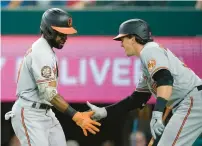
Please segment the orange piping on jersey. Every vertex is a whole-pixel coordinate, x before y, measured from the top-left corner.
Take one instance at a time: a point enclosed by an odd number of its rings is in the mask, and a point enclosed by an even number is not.
[[[25,133],[28,143],[28,146],[31,146],[30,139],[28,133],[27,128],[24,121],[24,108],[22,108],[21,111],[21,115],[22,123]]]
[[[169,50],[162,45],[162,44],[158,44],[160,48],[166,50],[166,51]]]
[[[176,143],[183,128],[185,123],[188,118],[188,117],[190,114],[193,104],[193,97],[190,97],[191,102],[190,105],[190,106],[186,115],[179,130],[175,139],[172,145],[173,146],[175,146]]]
[[[151,75],[151,77],[158,71],[162,69],[165,69],[170,70],[166,67],[159,67],[155,69]]]
[[[36,83],[42,83],[54,81],[56,80],[53,78],[48,78],[50,79],[38,80],[37,79]]]
[[[29,48],[25,54],[25,56],[29,55],[32,51],[32,48],[30,48],[30,50]]]
[[[18,83],[21,70],[24,60],[24,58],[23,58],[20,64],[20,66],[18,70],[17,80],[17,84]],[[25,55],[25,57],[30,53],[32,52],[32,48],[28,49],[28,50]]]
[[[158,83],[154,82],[151,87],[152,87],[153,92],[156,94],[157,92],[157,84]]]
[[[18,83],[21,70],[24,60],[25,59],[23,59],[20,64],[20,66],[18,70],[17,80],[17,84]]]

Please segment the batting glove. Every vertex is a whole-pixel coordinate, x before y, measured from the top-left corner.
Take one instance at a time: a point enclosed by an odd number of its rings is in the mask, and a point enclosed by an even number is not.
[[[105,107],[103,107],[101,108],[96,106],[92,104],[87,101],[87,104],[90,109],[94,112],[93,116],[91,118],[96,121],[98,121],[106,117],[107,117],[107,111]]]
[[[95,133],[100,131],[99,130],[96,126],[100,126],[102,125],[98,122],[92,120],[91,117],[94,113],[93,111],[88,111],[90,112],[78,112],[73,116],[72,120],[75,121],[76,124],[81,127],[85,136],[88,136],[87,131],[93,134],[97,134]]]
[[[152,114],[152,118],[150,122],[150,127],[153,138],[156,139],[156,133],[159,137],[163,132],[165,127],[163,123],[162,118],[163,113],[158,111],[153,111]]]

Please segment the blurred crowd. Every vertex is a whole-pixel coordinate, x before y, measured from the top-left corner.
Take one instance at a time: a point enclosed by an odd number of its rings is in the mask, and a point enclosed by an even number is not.
[[[133,0],[113,1],[108,0],[104,1],[92,0],[76,0],[72,1],[66,0],[67,1],[57,0],[32,0],[34,1],[28,0],[30,1],[21,0],[15,1],[17,0],[8,0],[4,1],[5,0],[1,1],[1,8],[12,9],[18,8],[21,7],[34,7],[38,8],[58,6],[59,7],[64,7],[74,9],[84,9],[90,7],[109,7],[111,8],[119,6],[123,7],[134,6],[150,6],[169,7],[175,7],[194,8],[200,10],[202,10],[202,0],[188,1],[169,1],[165,0],[161,1],[142,1],[136,0],[138,1]]]
[[[139,131],[131,133],[130,137],[129,138],[130,146],[146,146],[147,142],[146,137],[144,133],[145,132]],[[19,141],[18,138],[14,135],[11,140],[9,144],[9,146],[21,146]],[[80,144],[75,140],[69,140],[66,142],[67,146],[80,146]],[[102,146],[115,146],[114,142],[110,140],[108,140],[104,141],[101,145]]]
[[[147,144],[151,137],[150,138],[149,122],[151,111],[151,105],[147,105],[143,110],[134,110],[130,112],[129,117],[129,121],[132,121],[130,122],[126,121],[125,124],[122,125],[124,130],[122,131],[124,136],[125,138],[126,136],[126,141],[124,145],[127,146],[147,146]],[[111,139],[108,137],[107,139],[102,141],[102,143],[99,143],[101,144],[96,146],[117,146],[115,141],[112,141],[115,139]],[[14,134],[10,140],[8,144],[8,146],[21,146],[19,141],[15,134]],[[77,141],[78,140],[72,139],[68,139],[66,143],[67,145],[68,146],[81,146],[82,144]]]
[[[126,142],[124,142],[124,146],[147,146],[151,138],[150,129],[149,122],[150,124],[151,110],[152,106],[151,105],[147,105],[144,109],[140,110],[134,110],[130,112],[129,116],[132,122],[131,124],[126,124],[128,121],[124,124],[122,125],[125,130],[121,132],[123,132],[124,137],[126,137]],[[8,146],[21,146],[19,141],[18,138],[14,135],[13,135],[9,142]],[[111,139],[107,139],[109,140],[103,140],[101,144],[96,146],[117,146],[113,140]],[[67,145],[65,146],[81,146],[83,145],[76,140],[74,139],[68,139],[66,143]],[[201,146],[202,144],[202,134],[201,134],[194,144],[193,146]]]

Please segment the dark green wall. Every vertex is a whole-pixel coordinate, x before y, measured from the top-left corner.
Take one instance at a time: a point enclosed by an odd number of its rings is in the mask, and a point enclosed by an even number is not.
[[[140,10],[134,11],[136,10],[128,11],[94,11],[70,11],[73,17],[73,24],[78,31],[78,35],[114,35],[118,32],[118,28],[121,22],[133,18],[138,18],[145,19],[150,25],[155,36],[189,36],[202,35],[202,11],[173,11],[167,10],[169,11],[161,10]],[[43,12],[42,10],[36,11],[12,11],[2,10],[1,17],[2,15],[2,22],[1,20],[2,26],[2,34],[35,34],[39,33],[39,28],[41,16]]]

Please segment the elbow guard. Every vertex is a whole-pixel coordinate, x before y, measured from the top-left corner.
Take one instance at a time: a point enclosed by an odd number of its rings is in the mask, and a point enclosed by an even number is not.
[[[43,98],[49,102],[50,102],[57,93],[57,91],[56,87],[51,86],[50,87],[49,82],[45,83],[42,83],[38,84],[39,93],[41,98]]]
[[[158,71],[153,75],[152,79],[153,78],[155,82],[156,80],[157,86],[157,87],[166,85],[171,86],[173,86],[173,82],[174,82],[173,76],[172,76],[170,71],[166,69],[162,69]]]

